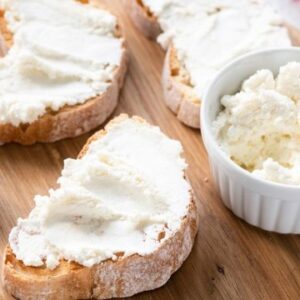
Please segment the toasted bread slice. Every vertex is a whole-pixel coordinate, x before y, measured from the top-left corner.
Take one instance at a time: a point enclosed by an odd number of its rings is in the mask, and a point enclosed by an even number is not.
[[[36,142],[53,142],[65,138],[78,136],[89,131],[102,124],[113,112],[117,105],[120,89],[122,88],[128,63],[128,56],[126,44],[127,43],[123,42],[123,50],[120,64],[114,72],[113,78],[107,90],[103,93],[93,98],[87,100],[83,104],[73,105],[71,106],[67,105],[56,111],[49,110],[37,120],[29,124],[22,124],[17,127],[11,124],[0,124],[0,144],[15,142],[25,145],[32,144]],[[0,46],[0,55],[4,56],[13,43],[13,36],[7,27],[4,15],[4,11],[0,11],[0,29],[1,33]],[[118,25],[115,31],[115,37],[122,37],[121,29]],[[84,4],[88,4],[89,0],[78,0]]]
[[[191,251],[198,226],[198,218],[195,200],[193,198],[192,191],[190,191],[190,196],[189,203],[186,215],[181,220],[181,224],[178,230],[171,236],[163,240],[157,249],[150,254],[143,256],[136,254],[130,256],[124,257],[122,253],[117,254],[117,260],[106,260],[89,268],[85,267],[73,262],[62,260],[57,268],[50,270],[45,267],[28,267],[18,260],[9,246],[5,249],[3,268],[3,283],[7,291],[12,295],[20,299],[87,299],[91,298],[100,299],[106,299],[116,297],[127,297],[143,291],[154,289],[159,287],[166,283],[172,274],[180,267]],[[121,115],[112,121],[101,131],[92,136],[79,154],[78,158],[82,157],[86,154],[90,144],[94,141],[101,138],[106,135],[114,124],[121,122],[128,118],[126,115]],[[145,121],[137,117],[132,117],[138,126],[142,124],[149,126]]]
[[[162,75],[162,85],[166,104],[176,115],[179,120],[186,125],[193,128],[200,128],[200,103],[201,101],[194,91],[189,79],[189,75],[183,66],[181,65],[177,56],[176,49],[170,44],[165,59]],[[147,37],[155,40],[161,32],[161,29],[156,17],[152,13],[143,3],[142,0],[124,0],[124,3],[129,14],[136,27]]]
[[[200,128],[200,110],[201,100],[195,92],[191,83],[188,72],[178,59],[177,51],[172,44],[169,44],[163,68],[162,83],[165,101],[167,105],[177,116],[180,121],[190,127],[195,128]],[[154,39],[156,39],[162,31],[156,17],[151,11],[143,2],[143,0],[124,0],[128,13],[136,27],[147,37]],[[299,45],[299,31],[288,24],[285,24],[289,32],[292,41],[294,45]]]
[[[176,114],[178,119],[183,123],[188,126],[194,128],[200,128],[200,103],[201,101],[195,92],[192,85],[191,86],[189,75],[185,68],[181,64],[176,54],[176,50],[171,44],[167,51],[163,68],[162,77],[162,84],[164,95],[166,103],[171,110]]]

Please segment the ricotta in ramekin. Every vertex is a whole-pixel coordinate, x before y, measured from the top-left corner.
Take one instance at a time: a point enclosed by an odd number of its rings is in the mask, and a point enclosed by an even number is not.
[[[300,185],[300,71],[300,62],[291,62],[281,67],[277,76],[267,69],[260,70],[243,82],[240,92],[233,95],[226,95],[221,99],[221,103],[224,107],[213,124],[213,129],[218,142],[222,148],[230,157],[236,163],[256,176],[263,179],[279,183],[295,185]]]

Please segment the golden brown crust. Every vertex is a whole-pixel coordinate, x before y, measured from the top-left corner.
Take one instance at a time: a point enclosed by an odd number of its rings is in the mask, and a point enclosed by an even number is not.
[[[6,20],[5,22],[4,13],[6,13],[2,10],[0,10],[0,30],[2,38],[1,45],[1,56],[4,56],[9,48],[12,46],[13,42],[13,36],[12,34],[7,27]]]
[[[37,268],[25,266],[21,261],[17,260],[10,247],[8,245],[5,251],[3,270],[3,283],[9,294],[19,299],[66,299],[86,299],[90,297],[90,293],[92,286],[91,269],[83,267],[75,263],[71,262],[62,261],[58,267],[53,272],[45,268]]]
[[[157,250],[151,254],[146,256],[134,255],[127,257],[122,257],[121,253],[117,261],[107,260],[91,268],[87,268],[73,262],[62,261],[58,267],[52,271],[44,267],[27,267],[21,261],[17,260],[10,247],[8,245],[4,255],[3,272],[3,283],[7,291],[12,295],[20,299],[28,300],[35,299],[51,300],[70,299],[87,299],[91,298],[100,299],[106,299],[116,297],[125,297],[133,295],[140,292],[157,288],[165,284],[172,274],[180,267],[191,251],[198,227],[198,216],[195,202],[191,193],[190,203],[187,215],[182,221],[180,229],[171,237],[165,240]],[[104,136],[112,125],[123,120],[128,116],[122,115],[113,120],[102,130],[93,135],[87,142],[78,156],[78,158],[82,157],[87,151],[90,144],[95,140]],[[135,121],[146,123],[143,119],[134,116]]]
[[[176,114],[178,119],[183,123],[188,126],[194,128],[200,128],[200,105],[201,101],[196,94],[190,82],[189,76],[187,72],[183,67],[179,61],[174,47],[170,45],[167,51],[163,68],[162,77],[162,83],[164,95],[165,100],[168,107]]]
[[[10,124],[0,124],[0,144],[12,142],[16,142],[24,145],[28,145],[37,142],[52,142],[69,137],[74,137],[87,132],[102,124],[113,112],[117,104],[120,90],[123,85],[125,74],[127,70],[128,58],[126,43],[123,41],[123,51],[120,65],[115,71],[113,79],[108,88],[104,93],[94,98],[87,100],[85,103],[72,106],[66,106],[55,112],[49,111],[34,122],[29,124],[22,124],[17,127]],[[2,42],[0,39],[0,52],[4,55],[7,51],[8,47],[12,45],[13,41],[13,37],[7,28],[5,20],[3,16],[4,12],[0,10],[0,29],[2,36]],[[121,35],[119,24],[116,29],[116,37]],[[80,0],[83,3],[88,3],[88,1]]]

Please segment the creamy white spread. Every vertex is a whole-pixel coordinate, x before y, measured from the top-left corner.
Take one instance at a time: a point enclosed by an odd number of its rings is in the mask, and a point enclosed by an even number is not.
[[[187,212],[190,201],[190,186],[184,178],[185,162],[181,157],[182,147],[179,142],[169,139],[156,127],[141,123],[133,119],[128,119],[113,125],[105,136],[91,143],[86,154],[80,159],[67,159],[61,176],[58,181],[60,187],[55,190],[50,190],[49,196],[35,196],[36,205],[27,219],[19,219],[16,227],[12,229],[9,238],[10,245],[17,258],[23,261],[26,266],[40,266],[44,264],[51,269],[55,268],[61,259],[71,260],[88,267],[107,259],[116,259],[118,253],[128,256],[135,253],[145,255],[154,251],[167,239],[173,235],[179,228],[183,218]],[[159,234],[164,231],[164,236]]]
[[[5,10],[5,19],[9,29],[13,35],[13,44],[7,55],[0,59],[0,124],[9,123],[17,126],[23,123],[31,123],[47,112],[47,108],[56,111],[66,105],[72,105],[83,103],[89,99],[103,93],[107,88],[112,80],[114,71],[120,64],[122,52],[122,39],[116,38],[114,34],[116,26],[116,18],[109,13],[89,5],[84,5],[74,0],[0,0],[0,7]]]
[[[288,24],[292,25],[300,29],[300,1],[298,0],[266,0],[269,5],[272,5],[285,20]]]
[[[291,44],[286,28],[282,27],[282,20],[272,9],[262,1],[248,0],[142,0],[157,18],[163,32],[157,39],[165,49],[172,43],[175,47],[181,64],[185,67],[189,74],[191,83],[200,99],[203,97],[204,91],[216,74],[223,66],[239,56],[246,53],[264,48],[290,46]]]
[[[234,95],[227,95],[222,98],[221,102],[224,107],[213,124],[214,131],[217,139],[220,145],[227,154],[238,164],[255,175],[263,179],[285,184],[300,185],[300,62],[291,62],[286,65],[281,67],[276,79],[270,70],[261,70],[252,76],[243,83],[241,91]]]

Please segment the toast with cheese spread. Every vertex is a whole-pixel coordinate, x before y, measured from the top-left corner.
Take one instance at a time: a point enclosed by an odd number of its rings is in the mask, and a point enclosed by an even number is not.
[[[0,51],[3,56],[0,60],[0,143],[16,142],[22,144],[32,144],[36,142],[51,142],[65,138],[77,136],[93,129],[103,123],[111,114],[117,105],[119,93],[122,86],[127,67],[128,59],[125,42],[122,36],[121,29],[115,17],[106,10],[91,4],[87,0],[41,1],[32,0],[28,1],[10,0],[0,2],[0,29],[2,36],[0,42]]]
[[[199,1],[193,0],[186,1],[180,0],[164,0],[160,1],[150,0],[123,0],[128,12],[137,28],[147,37],[157,40],[167,52],[163,68],[162,83],[165,101],[167,105],[177,116],[180,121],[189,126],[195,128],[200,128],[200,105],[207,86],[222,67],[240,55],[253,51],[266,48],[290,46],[291,42],[287,31],[278,15],[268,6],[259,1],[243,0],[239,1],[231,0],[203,0]]]
[[[91,137],[80,153],[77,159],[66,159],[62,175],[58,181],[60,185],[58,189],[49,191],[49,196],[35,198],[36,205],[27,219],[19,219],[17,226],[12,229],[4,256],[3,271],[3,284],[9,293],[19,299],[105,299],[117,297],[127,297],[143,291],[155,289],[165,284],[173,273],[180,267],[191,251],[198,226],[198,217],[195,200],[185,174],[186,164],[181,155],[182,147],[179,142],[168,138],[156,127],[150,125],[142,119],[137,117],[129,118],[125,115],[121,115],[110,122],[104,129]]]

